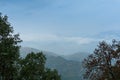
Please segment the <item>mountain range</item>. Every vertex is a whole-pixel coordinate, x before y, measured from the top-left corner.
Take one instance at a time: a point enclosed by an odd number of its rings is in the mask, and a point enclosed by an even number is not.
[[[43,53],[46,57],[47,58],[46,63],[46,67],[53,69],[57,69],[59,73],[61,76],[62,80],[81,80],[82,72],[81,74],[82,66],[81,61],[84,60],[82,59],[88,55],[88,53],[82,53],[84,54],[80,53],[76,53],[71,55],[65,56],[61,56],[56,54],[52,52],[42,51]],[[28,53],[33,52],[41,52],[40,50],[28,47],[21,47],[20,52],[21,57],[25,57]]]
[[[84,60],[84,58],[85,58],[90,54],[86,52],[78,52],[70,55],[67,55],[63,56],[65,59],[75,61],[79,61],[80,62]]]

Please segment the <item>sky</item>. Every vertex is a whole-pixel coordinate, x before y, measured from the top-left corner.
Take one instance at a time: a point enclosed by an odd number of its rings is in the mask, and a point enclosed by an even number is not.
[[[87,52],[92,53],[97,46],[99,42],[103,40],[108,41],[112,41],[112,39],[116,39],[119,40],[120,28],[120,0],[0,0],[0,13],[1,11],[3,15],[8,15],[8,19],[15,31],[15,33],[19,33],[21,38],[23,41],[21,44],[22,46],[36,48],[44,51],[48,51],[56,53],[62,55],[67,55],[72,54],[78,52]]]

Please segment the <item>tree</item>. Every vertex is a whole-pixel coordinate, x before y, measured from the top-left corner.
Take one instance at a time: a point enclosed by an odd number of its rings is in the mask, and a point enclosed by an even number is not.
[[[56,69],[51,70],[51,69],[46,68],[45,71],[44,75],[42,80],[61,80],[61,78]]]
[[[0,80],[61,80],[59,75],[57,71],[55,70],[53,70],[45,68],[45,60],[46,60],[45,56],[41,53],[32,53],[28,54],[25,58],[21,58],[19,54],[20,50],[19,52],[20,45],[18,44],[23,41],[19,38],[19,34],[14,34],[13,26],[12,28],[10,24],[8,21],[8,17],[6,16],[2,16],[2,14],[0,14]]]
[[[43,52],[36,53],[36,54],[32,52],[28,54],[25,58],[20,61],[21,66],[20,75],[20,80],[61,80],[59,75],[57,71],[55,70],[53,70],[45,68],[45,62],[46,58],[45,57],[42,53]]]
[[[19,34],[14,34],[13,27],[11,27],[10,23],[8,21],[8,17],[6,16],[2,16],[1,12],[0,14],[0,80],[11,80],[15,79],[17,72],[16,64],[17,60],[19,57],[19,47],[21,47],[17,44],[20,43],[22,41],[19,37]]]
[[[85,72],[84,77],[85,79],[94,80],[106,80],[104,79],[111,80],[118,80],[120,79],[119,75],[120,77],[120,70],[119,72],[120,68],[120,41],[113,40],[112,43],[113,44],[109,44],[104,41],[100,42],[98,46],[99,47],[95,49],[94,54],[89,55],[85,60],[84,58],[83,65],[84,66],[86,71]]]

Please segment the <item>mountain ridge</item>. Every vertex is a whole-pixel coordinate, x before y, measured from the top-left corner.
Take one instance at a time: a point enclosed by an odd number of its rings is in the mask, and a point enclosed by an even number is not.
[[[57,69],[59,74],[61,75],[62,80],[80,80],[81,76],[81,68],[82,70],[81,62],[78,61],[68,60],[63,57],[51,52],[51,53],[48,52],[44,53],[43,51],[43,53],[46,57],[47,58],[46,63],[46,65],[45,66],[52,69]],[[40,50],[32,48],[26,47],[28,48],[24,48],[24,47],[20,49],[20,53],[22,57],[25,57],[28,53],[33,52],[42,52]]]
[[[86,52],[79,52],[65,56],[63,56],[65,59],[70,60],[82,62],[84,59],[85,58],[90,54]]]

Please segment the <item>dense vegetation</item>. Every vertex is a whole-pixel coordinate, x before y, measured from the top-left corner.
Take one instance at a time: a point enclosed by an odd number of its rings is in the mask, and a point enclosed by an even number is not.
[[[46,59],[44,55],[43,56],[42,52],[34,53],[32,52],[28,54],[25,58],[20,58],[19,49],[20,48],[19,43],[23,41],[19,38],[19,34],[14,34],[13,26],[12,28],[10,24],[8,21],[8,17],[6,16],[2,16],[2,14],[0,14],[0,80],[61,80],[60,76],[57,71],[58,70],[45,68],[45,63]]]

